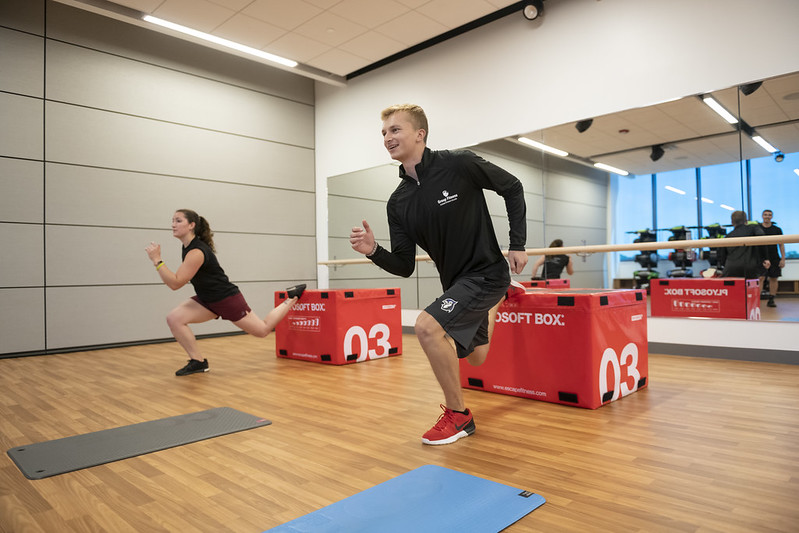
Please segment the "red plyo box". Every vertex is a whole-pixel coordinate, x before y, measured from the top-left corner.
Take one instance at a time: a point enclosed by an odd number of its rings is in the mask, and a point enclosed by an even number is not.
[[[525,293],[514,293],[500,306],[487,359],[482,366],[472,366],[465,359],[460,361],[460,378],[462,387],[593,409],[632,393],[648,384],[648,351],[646,294],[644,290],[564,289],[530,289]]]
[[[306,290],[298,301],[276,328],[276,353],[278,358],[288,358],[336,365],[340,365],[400,355],[402,351],[401,305],[399,288],[367,289]],[[277,291],[275,295],[275,306],[280,305],[287,296],[285,291]]]
[[[570,280],[566,278],[560,279],[535,280],[529,281],[525,281],[519,282],[524,286],[530,288],[570,288]]]
[[[650,285],[650,298],[651,316],[672,317],[736,318],[754,320],[760,320],[760,288],[758,279],[732,278],[669,278],[654,280]]]

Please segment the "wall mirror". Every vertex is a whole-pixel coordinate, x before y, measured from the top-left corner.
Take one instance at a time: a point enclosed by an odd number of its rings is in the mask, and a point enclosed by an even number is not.
[[[468,148],[518,175],[524,184],[528,205],[528,248],[544,247],[558,237],[568,246],[587,244],[630,243],[648,228],[658,241],[666,241],[684,226],[688,238],[708,238],[715,224],[729,225],[732,210],[741,209],[760,221],[763,208],[774,210],[774,221],[787,233],[799,233],[799,213],[794,204],[799,195],[799,73],[794,73],[632,109],[480,143]],[[328,179],[330,259],[354,258],[347,239],[350,226],[367,217],[381,242],[389,241],[384,204],[397,182],[397,166],[390,164]],[[401,286],[404,308],[418,308],[441,290],[433,265],[420,264],[414,276],[407,280],[390,277],[369,264],[330,268],[331,287]],[[573,257],[576,272],[571,278],[573,287],[631,287],[634,271],[641,267],[634,262],[635,251]],[[778,290],[799,309],[799,245],[786,245],[788,259]],[[499,240],[507,245],[507,227],[501,202],[488,198]],[[763,320],[799,320],[799,311],[773,312],[762,305]],[[711,264],[702,248],[688,267],[696,277]],[[669,260],[669,250],[662,250],[656,268],[662,277],[679,265]],[[730,115],[725,119],[707,103],[709,98]],[[518,279],[531,279],[530,265]],[[596,162],[616,170],[597,168]]]

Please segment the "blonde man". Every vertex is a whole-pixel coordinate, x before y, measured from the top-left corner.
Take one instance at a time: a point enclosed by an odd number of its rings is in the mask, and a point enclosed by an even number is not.
[[[475,432],[475,424],[471,411],[465,406],[459,377],[459,358],[466,358],[472,364],[482,364],[487,354],[496,311],[510,284],[509,264],[513,273],[520,274],[526,265],[526,208],[521,182],[512,175],[469,151],[434,151],[427,148],[428,124],[426,115],[420,106],[407,104],[387,108],[381,112],[383,143],[392,158],[400,162],[400,183],[388,201],[387,210],[391,244],[391,251],[377,244],[367,220],[352,230],[350,241],[353,249],[369,257],[374,263],[392,274],[409,277],[415,269],[416,246],[422,247],[437,267],[444,292],[420,313],[415,324],[415,331],[444,395],[443,413],[435,425],[422,436],[422,443],[431,445],[448,444]],[[510,225],[510,250],[506,262],[498,244],[483,193],[483,189],[492,190],[504,198]]]

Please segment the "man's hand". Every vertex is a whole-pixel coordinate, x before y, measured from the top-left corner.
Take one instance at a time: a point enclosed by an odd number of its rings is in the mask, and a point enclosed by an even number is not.
[[[515,274],[521,274],[525,267],[528,261],[528,255],[523,251],[508,251],[508,260],[510,267],[511,272]]]
[[[356,251],[365,255],[373,253],[375,246],[375,242],[374,235],[366,220],[362,220],[363,227],[353,227],[350,236],[350,241],[352,248]]]

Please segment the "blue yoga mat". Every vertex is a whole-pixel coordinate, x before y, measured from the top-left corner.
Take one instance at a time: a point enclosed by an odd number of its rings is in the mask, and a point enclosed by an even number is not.
[[[409,533],[457,531],[496,533],[506,528],[545,503],[545,498],[531,492],[434,465],[425,465],[335,503],[269,530],[277,533],[370,532],[393,533]]]

